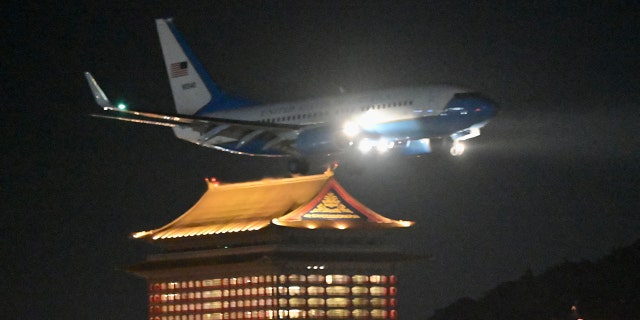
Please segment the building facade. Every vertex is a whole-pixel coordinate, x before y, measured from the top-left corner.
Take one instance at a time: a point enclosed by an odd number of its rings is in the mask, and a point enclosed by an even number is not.
[[[164,249],[162,253],[149,255],[145,261],[130,267],[129,271],[146,278],[149,285],[149,320],[249,319],[397,319],[397,296],[398,280],[395,274],[396,264],[407,257],[386,242],[386,236],[403,228],[411,226],[413,222],[388,219],[367,208],[352,197],[337,183],[330,171],[320,175],[232,184],[220,184],[214,180],[208,180],[208,190],[192,208],[172,222],[158,229],[134,233],[132,237],[150,242]]]

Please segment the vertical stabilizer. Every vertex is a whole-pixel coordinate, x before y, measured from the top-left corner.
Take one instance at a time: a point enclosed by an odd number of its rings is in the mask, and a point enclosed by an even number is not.
[[[171,19],[157,19],[156,24],[169,80],[177,112],[181,114],[200,114],[234,108],[240,106],[247,105],[246,101],[232,98],[221,91],[206,72],[182,36],[175,27]]]

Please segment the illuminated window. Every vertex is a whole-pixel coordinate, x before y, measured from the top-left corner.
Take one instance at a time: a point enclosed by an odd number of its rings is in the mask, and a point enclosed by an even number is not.
[[[350,276],[346,275],[327,275],[325,278],[327,284],[345,284],[349,283],[350,279]]]
[[[371,299],[371,305],[374,307],[386,307],[387,305],[387,300],[383,298],[375,298]]]
[[[352,282],[356,284],[364,284],[368,283],[369,279],[369,277],[365,275],[355,275],[353,276],[352,277]]]
[[[281,307],[286,307],[288,304],[288,300],[284,298],[280,298],[279,300],[278,298],[278,306]]]
[[[305,290],[306,288],[305,287],[295,286],[291,286],[287,289],[289,290],[289,295],[292,296],[301,295],[305,294],[306,290]]]
[[[387,277],[383,275],[373,275],[369,277],[369,281],[374,284],[386,284],[387,282]]]
[[[307,301],[308,306],[311,307],[324,307],[325,303],[325,300],[321,298],[309,298]]]
[[[294,283],[301,283],[306,282],[306,278],[304,275],[292,274],[294,275],[289,275],[288,280],[289,282]]]
[[[321,309],[309,309],[307,315],[308,313],[309,318],[324,318],[326,315],[325,311]]]
[[[351,289],[351,290],[352,295],[364,295],[368,294],[368,288],[366,287],[360,286],[356,286]]]
[[[205,310],[218,310],[222,309],[223,305],[221,301],[215,301],[213,302],[207,302],[202,304],[202,309]]]
[[[352,317],[355,318],[363,318],[365,319],[369,317],[369,311],[364,309],[356,309],[352,311]]]
[[[349,295],[350,293],[350,288],[345,286],[329,286],[331,287],[327,287],[326,290],[327,295]]]
[[[325,277],[322,275],[311,275],[307,276],[307,282],[315,284],[322,283],[325,281]]]
[[[327,300],[326,298],[326,303],[327,307],[334,308],[348,307],[349,306],[351,301],[349,299],[343,298],[328,298]]]
[[[306,318],[306,312],[303,310],[296,309],[292,309],[288,311],[289,317],[290,319],[305,318]]]
[[[275,299],[265,299],[265,304],[267,307],[271,307],[275,305],[276,301]]]
[[[385,287],[381,287],[377,286],[375,287],[371,287],[370,292],[372,296],[383,296],[387,295],[387,288]]]
[[[269,296],[273,296],[275,292],[275,288],[271,287],[267,287],[266,289],[265,287],[265,295]]]
[[[351,315],[350,311],[345,309],[331,309],[326,312],[326,314],[327,318],[332,319],[345,319],[350,317]]]
[[[316,286],[312,286],[308,288],[307,291],[309,295],[324,295],[325,291],[326,290],[322,287]]]
[[[355,298],[352,300],[353,306],[358,307],[365,307],[369,306],[369,300],[365,298]]]
[[[371,318],[374,319],[386,319],[388,316],[387,310],[375,309],[371,311]]]
[[[306,306],[306,299],[302,298],[293,298],[289,299],[289,306],[297,308],[304,307]]]

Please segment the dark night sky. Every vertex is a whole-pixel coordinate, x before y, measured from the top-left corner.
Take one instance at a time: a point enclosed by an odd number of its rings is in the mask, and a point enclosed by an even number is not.
[[[342,185],[365,205],[388,217],[418,221],[414,228],[392,239],[400,246],[431,257],[400,268],[400,315],[405,319],[422,319],[464,295],[476,297],[501,282],[516,279],[529,267],[536,273],[565,260],[595,259],[638,238],[640,227],[640,146],[637,135],[640,118],[640,45],[639,5],[628,2],[604,3],[578,1],[561,5],[525,1],[341,2],[186,1],[141,1],[136,4],[27,4],[15,1],[2,7],[1,94],[3,107],[2,200],[3,288],[7,288],[0,313],[11,318],[140,319],[146,316],[145,282],[117,269],[142,260],[155,248],[127,239],[131,232],[162,226],[188,209],[206,189],[203,178],[213,176],[224,181],[242,181],[287,175],[282,161],[224,154],[175,139],[169,129],[90,118],[96,108],[81,72],[91,71],[112,100],[124,99],[134,107],[171,113],[173,106],[153,19],[171,16],[214,78],[225,89],[257,101],[271,102],[337,94],[340,87],[352,92],[390,87],[450,83],[472,87],[498,100],[503,111],[472,144],[466,157],[450,162],[431,158],[379,159],[359,173],[341,167],[336,174]]]

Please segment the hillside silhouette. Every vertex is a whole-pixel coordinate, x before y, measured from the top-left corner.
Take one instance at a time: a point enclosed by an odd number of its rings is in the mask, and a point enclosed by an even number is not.
[[[576,319],[595,320],[640,319],[640,239],[630,246],[613,250],[610,254],[594,262],[584,260],[579,262],[566,262],[550,268],[539,275],[534,275],[529,269],[518,280],[502,283],[477,300],[469,298],[462,298],[442,309],[437,310],[430,320],[489,320],[504,319],[535,320],[548,319],[555,320]]]

